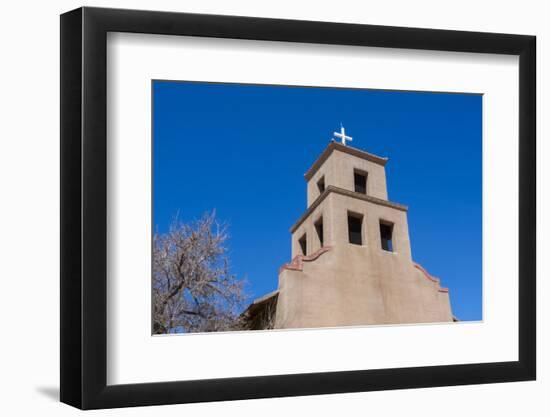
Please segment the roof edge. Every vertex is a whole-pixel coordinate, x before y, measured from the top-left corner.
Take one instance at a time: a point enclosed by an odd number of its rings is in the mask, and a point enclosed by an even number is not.
[[[330,193],[338,194],[381,205],[403,211],[408,211],[408,207],[405,205],[382,199],[364,194],[351,191],[331,185],[329,185],[306,210],[294,224],[290,229],[290,233],[294,233],[305,220],[320,204]]]
[[[337,150],[378,164],[384,167],[388,161],[388,157],[381,157],[356,148],[341,144],[333,140],[329,144],[318,158],[306,172],[304,175],[305,179],[309,181],[322,165],[326,161],[333,151]]]
[[[258,298],[253,300],[245,309],[241,314],[241,316],[249,314],[251,314],[254,309],[259,307],[261,305],[278,296],[279,294],[279,290],[277,289]]]

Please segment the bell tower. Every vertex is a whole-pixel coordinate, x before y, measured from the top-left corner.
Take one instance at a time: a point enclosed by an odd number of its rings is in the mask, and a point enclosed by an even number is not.
[[[377,156],[364,151],[335,142],[331,142],[317,160],[305,174],[307,185],[307,209],[291,228],[292,238],[292,257],[299,255],[307,256],[324,246],[331,246],[353,244],[370,249],[383,241],[377,236],[382,229],[386,242],[391,246],[386,246],[387,251],[411,258],[406,212],[408,207],[388,200],[385,169],[388,159]]]
[[[305,174],[307,185],[307,208],[290,229],[292,242],[292,261],[280,267],[275,324],[275,328],[326,327],[352,325],[385,324],[453,321],[447,289],[440,287],[438,279],[433,277],[412,260],[407,218],[408,207],[388,199],[385,169],[388,159],[344,144],[352,140],[341,127],[341,132],[335,134],[343,143],[332,140]]]

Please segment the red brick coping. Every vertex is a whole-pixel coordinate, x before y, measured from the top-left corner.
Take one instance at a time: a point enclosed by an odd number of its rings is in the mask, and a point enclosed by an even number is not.
[[[440,284],[440,279],[432,276],[419,264],[415,262],[413,262],[414,267],[420,270],[426,278],[433,282],[437,284]],[[439,286],[438,291],[440,292],[444,292],[448,293],[449,292],[449,288]]]
[[[303,262],[309,262],[315,260],[325,253],[333,248],[329,246],[324,246],[315,252],[311,254],[306,256],[302,255],[298,255],[293,258],[291,262],[283,265],[279,268],[279,274],[284,270],[290,270],[303,271]]]

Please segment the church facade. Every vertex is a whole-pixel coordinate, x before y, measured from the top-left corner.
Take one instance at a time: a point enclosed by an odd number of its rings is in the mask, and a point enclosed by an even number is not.
[[[278,290],[254,301],[243,314],[247,329],[268,329],[333,327],[390,324],[446,322],[453,321],[448,289],[440,286],[439,279],[432,276],[421,266],[413,261],[407,219],[407,206],[388,200],[385,167],[388,159],[345,145],[344,137],[341,143],[332,141],[305,174],[307,185],[307,209],[291,228],[292,255],[290,263],[280,266]]]

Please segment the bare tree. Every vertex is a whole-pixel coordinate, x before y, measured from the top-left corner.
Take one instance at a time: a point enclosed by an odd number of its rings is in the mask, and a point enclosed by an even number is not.
[[[240,315],[238,323],[236,327],[241,330],[271,330],[275,328],[278,295],[273,295],[268,298],[252,304]]]
[[[228,238],[226,226],[216,223],[215,212],[204,214],[200,220],[187,224],[175,220],[166,234],[155,234],[153,246],[153,280],[152,284],[153,300],[153,333],[160,334],[179,332],[207,332],[231,330],[235,328],[239,314],[245,301],[244,282],[230,272],[227,255],[227,249],[224,245]]]

